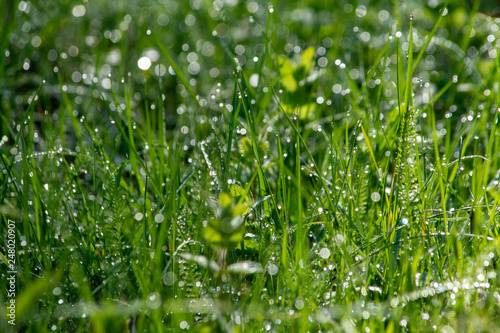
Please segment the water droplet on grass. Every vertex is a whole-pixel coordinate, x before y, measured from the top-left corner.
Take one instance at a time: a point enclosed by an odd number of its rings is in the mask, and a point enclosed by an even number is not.
[[[330,256],[331,255],[331,251],[327,248],[322,248],[319,253],[319,256],[324,259],[328,259]]]
[[[299,300],[298,298],[295,302],[295,307],[299,310],[301,310],[304,306],[305,305],[303,300],[299,298]]]
[[[356,8],[356,15],[359,17],[363,17],[365,16],[367,12],[367,8],[365,6],[361,5]]]
[[[177,277],[175,273],[171,272],[167,272],[163,277],[163,281],[165,285],[170,286],[174,284],[177,280]]]
[[[276,275],[278,272],[278,266],[275,264],[270,264],[267,269],[268,273],[271,275]]]
[[[75,17],[81,17],[85,15],[86,11],[86,10],[85,6],[81,5],[78,5],[74,7],[72,12]]]
[[[55,289],[54,287],[52,294],[53,292],[53,295],[57,296],[61,294],[62,291],[60,287],[56,287]]]
[[[372,201],[376,202],[380,201],[381,197],[379,193],[377,192],[373,192],[370,197]]]
[[[144,70],[148,70],[151,66],[151,60],[147,57],[144,56],[139,59],[137,63],[139,68],[139,69]]]

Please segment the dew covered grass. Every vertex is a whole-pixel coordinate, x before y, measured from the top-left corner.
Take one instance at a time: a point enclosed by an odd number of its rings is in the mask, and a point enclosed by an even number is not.
[[[282,1],[198,0],[120,1],[36,1],[2,0],[0,31],[0,308],[0,332],[386,332],[421,331],[458,332],[500,331],[500,225],[499,54],[499,13],[493,1]]]

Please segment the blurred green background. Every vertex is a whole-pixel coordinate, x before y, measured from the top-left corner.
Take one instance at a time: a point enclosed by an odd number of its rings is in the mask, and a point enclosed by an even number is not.
[[[497,1],[327,1],[241,1],[237,0],[143,1],[24,1],[2,0],[0,18],[0,147],[2,155],[0,201],[2,219],[20,220],[17,238],[19,251],[18,310],[20,331],[114,332],[209,331],[337,331],[474,330],[493,331],[499,327],[498,225],[496,208],[500,146],[497,139],[499,23]],[[395,195],[386,210],[384,194],[391,192],[400,145],[405,139],[399,125],[412,22],[413,57],[417,57],[430,35],[434,35],[411,79],[412,130],[421,154],[421,206],[399,202]],[[217,267],[245,260],[253,261],[248,267],[232,266],[231,276],[217,274]],[[325,187],[335,199],[335,210],[327,209]],[[228,218],[235,238],[221,238]],[[440,176],[449,192],[441,197]],[[409,185],[402,182],[394,187],[405,191]],[[487,153],[493,151],[491,165],[485,162]],[[449,231],[441,215],[449,214]],[[241,101],[251,106],[252,120]],[[443,201],[450,211],[439,213]],[[7,282],[1,281],[3,302]],[[316,176],[324,174],[324,189]],[[435,128],[428,118],[435,111]],[[0,329],[9,329],[1,316]],[[296,226],[308,222],[307,232]],[[207,236],[207,222],[214,237]],[[470,158],[454,163],[465,154]],[[334,215],[339,225],[328,219]]]

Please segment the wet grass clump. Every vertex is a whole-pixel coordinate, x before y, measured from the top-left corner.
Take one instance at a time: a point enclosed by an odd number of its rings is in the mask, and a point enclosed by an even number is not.
[[[497,7],[476,1],[383,2],[319,1],[159,1],[42,1],[3,1],[0,29],[0,262],[0,332],[161,332],[165,331],[228,332],[432,331],[459,332],[500,330],[499,211],[500,148],[498,122],[500,108]]]

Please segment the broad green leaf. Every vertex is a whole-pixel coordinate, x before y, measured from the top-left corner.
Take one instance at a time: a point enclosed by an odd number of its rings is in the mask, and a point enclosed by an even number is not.
[[[226,270],[232,273],[253,274],[257,273],[262,272],[262,267],[260,263],[251,261],[241,261],[243,262],[239,262],[229,265]]]
[[[225,209],[231,207],[232,203],[233,200],[232,200],[231,196],[224,192],[220,194],[219,199],[220,206]]]
[[[63,271],[58,271],[55,275],[51,277],[47,277],[47,276],[35,279],[26,284],[26,288],[17,296],[16,301],[16,316],[18,320],[22,320],[30,317],[36,307],[40,305],[39,303],[39,299],[48,292],[51,292],[56,282],[61,278]]]
[[[214,261],[208,260],[205,256],[201,255],[195,255],[188,253],[181,253],[180,256],[185,259],[189,261],[192,261],[204,268],[207,268],[215,272],[219,272],[219,268],[218,266]]]
[[[204,229],[204,233],[205,239],[209,242],[212,247],[217,248],[235,248],[238,244],[243,238],[244,230],[244,223],[238,223],[244,221],[239,216],[234,219],[228,221],[228,219],[221,220],[219,219],[213,219],[209,220],[208,224]],[[232,220],[236,220],[234,224]]]
[[[292,93],[296,91],[298,86],[297,82],[294,77],[293,73],[294,69],[290,60],[286,59],[283,63],[283,64],[281,68],[281,75],[282,83],[285,88],[288,92]]]
[[[233,198],[237,199],[240,197],[245,195],[245,190],[240,186],[236,184],[232,184],[230,188],[230,193]]]

